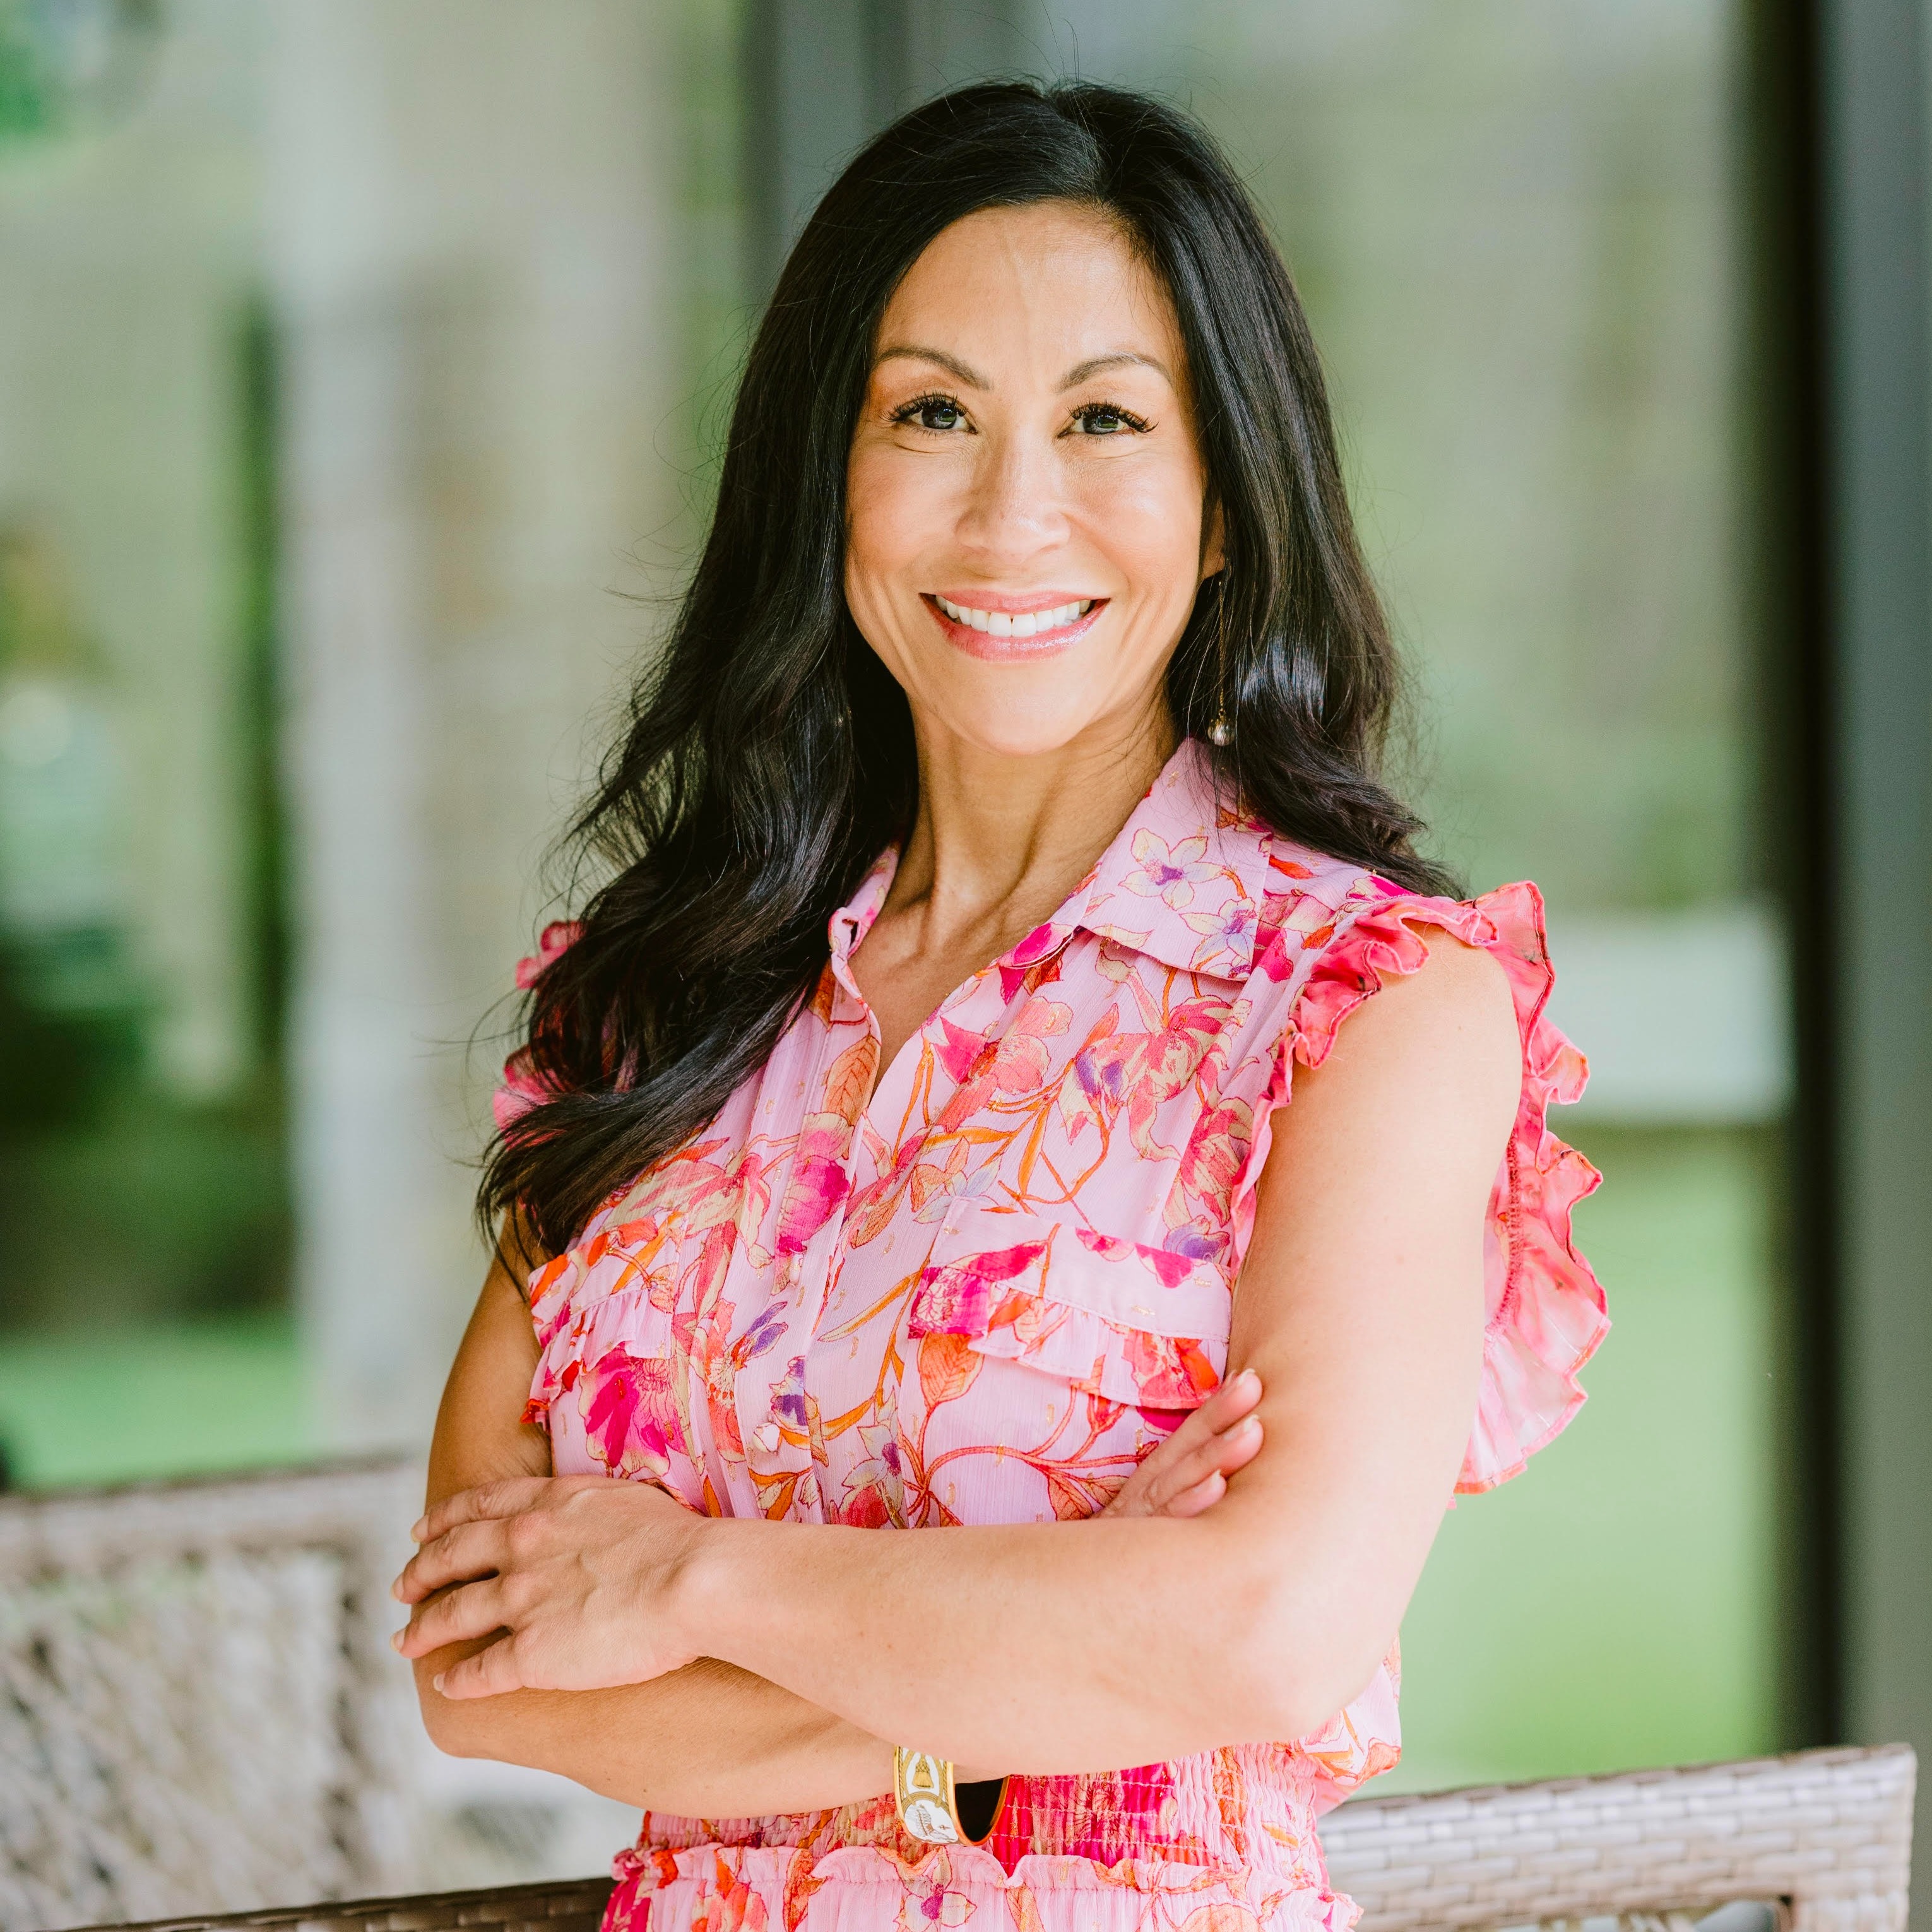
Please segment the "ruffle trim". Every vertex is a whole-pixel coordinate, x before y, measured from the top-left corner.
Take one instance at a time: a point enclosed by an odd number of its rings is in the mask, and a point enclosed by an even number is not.
[[[1486,1240],[1486,1330],[1478,1412],[1456,1489],[1464,1494],[1484,1492],[1520,1472],[1531,1455],[1561,1432],[1586,1399],[1577,1374],[1608,1332],[1604,1294],[1592,1268],[1572,1244],[1571,1211],[1601,1179],[1588,1161],[1547,1130],[1547,1108],[1580,1098],[1588,1077],[1587,1062],[1545,1014],[1555,975],[1547,954],[1543,901],[1534,885],[1520,882],[1466,902],[1402,893],[1366,906],[1327,945],[1295,1001],[1290,1031],[1294,1059],[1312,1070],[1325,1060],[1346,1018],[1392,977],[1418,971],[1429,955],[1418,927],[1436,926],[1498,959],[1508,978],[1522,1048],[1523,1078],[1518,1110],[1492,1202]]]
[[[500,1133],[526,1113],[556,1097],[559,1091],[538,1078],[532,1068],[527,1044],[512,1054],[504,1064],[501,1080],[492,1095],[492,1112]],[[546,926],[539,936],[538,952],[518,961],[514,981],[519,991],[526,992],[533,988],[540,975],[577,940],[582,931],[580,922],[557,920]]]

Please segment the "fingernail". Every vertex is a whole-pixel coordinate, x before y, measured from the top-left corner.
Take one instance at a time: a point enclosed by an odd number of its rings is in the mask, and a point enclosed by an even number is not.
[[[403,1600],[404,1593],[403,1579],[400,1576],[392,1585],[392,1597],[399,1601]]]
[[[390,1641],[393,1649],[399,1652],[402,1649],[406,1632],[400,1630],[392,1634]]]
[[[420,1542],[423,1540],[427,1526],[427,1516],[418,1519],[412,1526],[410,1534],[412,1540]]]
[[[432,1679],[432,1686],[440,1694],[443,1694],[446,1678],[447,1672],[439,1672]]]
[[[1234,1384],[1245,1393],[1250,1389],[1259,1388],[1259,1378],[1258,1373],[1251,1369],[1246,1369],[1239,1372],[1234,1378]]]

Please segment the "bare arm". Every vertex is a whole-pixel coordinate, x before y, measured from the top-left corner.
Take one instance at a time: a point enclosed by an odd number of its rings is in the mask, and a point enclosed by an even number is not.
[[[1474,1413],[1480,1360],[1484,1216],[1517,1098],[1520,1050],[1508,990],[1494,962],[1436,933],[1429,964],[1367,1004],[1279,1117],[1236,1310],[1234,1357],[1261,1373],[1265,1445],[1214,1508],[1192,1517],[948,1529],[944,1534],[888,1536],[834,1526],[690,1520],[661,1496],[561,1483],[476,1491],[433,1516],[406,1588],[478,1578],[418,1614],[412,1646],[503,1628],[510,1633],[447,1680],[452,1695],[484,1696],[529,1682],[620,1682],[674,1670],[701,1648],[787,1688],[874,1736],[906,1740],[968,1763],[1042,1772],[1132,1765],[1243,1740],[1294,1737],[1322,1724],[1366,1682],[1391,1642],[1448,1497]]]
[[[481,1638],[446,1646],[414,1661],[424,1722],[434,1743],[452,1755],[490,1757],[553,1771],[628,1804],[687,1815],[724,1816],[819,1808],[890,1790],[892,1750],[853,1724],[742,1669],[706,1658],[646,1683],[587,1691],[523,1690],[482,1702],[446,1700],[434,1688],[433,1678],[489,1641]],[[457,1355],[440,1408],[427,1484],[428,1503],[504,1478],[550,1474],[549,1442],[520,1420],[538,1358],[530,1316],[512,1276],[500,1262],[491,1268]]]
[[[732,1816],[826,1808],[886,1792],[892,1784],[892,1748],[851,1723],[742,1668],[706,1657],[645,1683],[592,1690],[520,1690],[487,1700],[444,1698],[434,1678],[490,1641],[485,1636],[442,1646],[414,1661],[422,1714],[433,1741],[446,1753],[521,1763],[554,1772],[628,1804],[689,1816]],[[527,1310],[512,1276],[500,1262],[491,1268],[458,1352],[440,1406],[430,1457],[427,1503],[512,1478],[549,1476],[552,1466],[548,1438],[520,1420],[538,1353]],[[1114,1505],[1120,1514],[1192,1514],[1214,1505],[1225,1491],[1226,1475],[1250,1460],[1260,1445],[1258,1426],[1242,1426],[1259,1391],[1232,1387],[1150,1457]]]

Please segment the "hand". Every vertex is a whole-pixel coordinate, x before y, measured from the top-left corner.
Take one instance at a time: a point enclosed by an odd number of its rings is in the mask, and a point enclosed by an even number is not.
[[[674,1587],[706,1522],[651,1484],[600,1476],[511,1479],[458,1493],[434,1505],[411,1532],[422,1546],[393,1586],[395,1596],[416,1607],[408,1626],[392,1640],[400,1654],[413,1660],[452,1644],[495,1636],[486,1647],[448,1666],[434,1682],[448,1698],[483,1697],[520,1688],[581,1690],[640,1683],[683,1666],[698,1653],[672,1634]]]
[[[1262,1426],[1253,1412],[1262,1394],[1260,1378],[1250,1370],[1226,1382],[1142,1462],[1103,1511],[1102,1516],[1192,1517],[1212,1507],[1225,1492],[1227,1478],[1252,1460],[1262,1444]]]

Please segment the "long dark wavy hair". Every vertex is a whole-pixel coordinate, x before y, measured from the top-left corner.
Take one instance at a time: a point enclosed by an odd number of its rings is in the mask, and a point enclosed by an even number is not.
[[[1221,514],[1227,567],[1202,588],[1166,678],[1176,730],[1200,738],[1220,785],[1280,833],[1414,887],[1440,891],[1448,881],[1413,848],[1420,825],[1380,782],[1377,770],[1400,681],[1385,619],[1352,530],[1318,356],[1291,279],[1250,196],[1205,130],[1167,104],[1118,88],[1072,83],[976,85],[908,112],[860,153],[824,197],[789,256],[754,343],[735,404],[711,531],[664,648],[635,688],[626,732],[564,843],[605,880],[583,910],[581,936],[541,973],[530,992],[526,1070],[552,1097],[512,1123],[489,1150],[478,1202],[486,1218],[516,1208],[527,1233],[552,1252],[567,1244],[608,1195],[692,1138],[769,1054],[823,972],[829,920],[886,845],[909,834],[920,797],[917,760],[906,698],[856,628],[843,596],[846,467],[883,311],[901,278],[940,231],[976,210],[1064,200],[1117,220],[1171,295],[1184,342],[1210,501]]]

